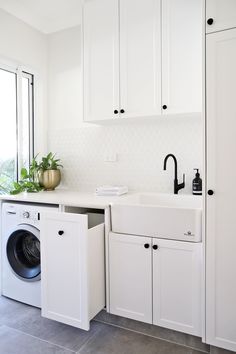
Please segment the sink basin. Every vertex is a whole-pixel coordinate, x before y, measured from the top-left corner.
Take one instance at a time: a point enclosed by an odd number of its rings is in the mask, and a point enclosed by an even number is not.
[[[202,204],[202,196],[162,194],[152,193],[143,193],[132,197],[125,203],[113,203],[111,206],[111,214],[112,230],[113,232],[162,238],[177,240],[196,242],[200,242],[202,238],[201,234]]]

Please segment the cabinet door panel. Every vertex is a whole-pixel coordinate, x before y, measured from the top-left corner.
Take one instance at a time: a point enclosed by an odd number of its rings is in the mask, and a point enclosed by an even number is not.
[[[151,258],[151,238],[121,234],[110,233],[109,238],[110,289],[110,309],[111,313],[145,322],[152,323],[152,299]],[[150,248],[144,248],[145,243],[149,244]]]
[[[120,117],[143,117],[157,115],[161,113],[161,42],[160,25],[161,21],[160,0],[120,0],[120,81],[121,99],[120,108],[126,110]]]
[[[236,1],[234,0],[206,0],[206,21],[210,18],[212,18],[214,22],[210,25],[206,22],[206,32],[209,33],[217,31],[219,31],[231,28],[236,27]]]
[[[201,0],[166,0],[162,2],[162,104],[167,106],[167,109],[163,110],[163,114],[172,114],[198,112],[202,112],[202,19],[202,4]]]
[[[165,327],[195,335],[201,335],[201,271],[201,244],[156,239],[153,242],[158,245],[158,249],[153,251],[153,323]]]
[[[103,120],[115,118],[120,115],[114,114],[114,110],[119,110],[119,33],[118,0],[85,0],[83,12],[84,44],[84,55],[83,59],[84,77],[84,121],[90,121]]]
[[[42,286],[42,316],[84,329],[89,330],[88,305],[87,264],[86,254],[87,216],[83,215],[67,214],[55,213],[42,214],[41,221],[41,258],[42,274],[41,278]],[[62,235],[57,234],[59,230],[65,231]]]
[[[236,308],[235,304],[236,294],[236,260],[235,256],[236,242],[235,232],[236,228],[235,208],[236,194],[235,184],[236,178],[235,154],[236,148],[236,141],[235,137],[236,127],[235,83],[236,79],[236,29],[214,33],[208,36],[206,48],[207,64],[206,70],[207,78],[207,188],[215,191],[214,195],[207,197],[207,216],[206,273],[206,338],[208,343],[231,350],[236,351]]]

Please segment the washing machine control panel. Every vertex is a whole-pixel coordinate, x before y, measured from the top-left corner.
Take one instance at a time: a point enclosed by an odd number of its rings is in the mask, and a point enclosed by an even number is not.
[[[31,224],[36,225],[39,223],[40,217],[39,215],[41,215],[36,211],[22,210],[21,213],[20,217],[22,222],[26,222]]]

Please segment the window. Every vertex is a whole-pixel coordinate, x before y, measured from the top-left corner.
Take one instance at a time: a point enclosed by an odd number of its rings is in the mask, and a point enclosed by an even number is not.
[[[0,118],[1,122],[0,139],[0,191],[2,192],[9,190],[14,180],[18,180],[20,176],[20,171],[22,167],[28,168],[34,152],[33,145],[33,132],[34,126],[33,122],[34,110],[33,100],[34,102],[33,91],[34,78],[32,74],[22,71],[18,69],[14,70],[9,69],[0,65]]]

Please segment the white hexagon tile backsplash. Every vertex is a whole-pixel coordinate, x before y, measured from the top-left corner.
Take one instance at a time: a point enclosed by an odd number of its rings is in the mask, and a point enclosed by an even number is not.
[[[173,153],[178,159],[178,180],[182,183],[182,174],[186,173],[186,188],[180,193],[191,193],[191,186],[194,175],[193,168],[198,168],[202,171],[203,160],[202,137],[203,133],[202,122],[200,118],[186,117],[161,118],[157,122],[137,123],[108,126],[82,126],[77,129],[55,130],[49,133],[49,150],[56,152],[63,162],[63,182],[62,186],[72,189],[94,190],[96,186],[106,184],[127,184],[130,190],[139,191],[173,192],[174,161],[168,160],[167,171],[163,171],[163,159],[169,153]],[[108,155],[117,154],[117,162],[105,162],[104,157]]]

